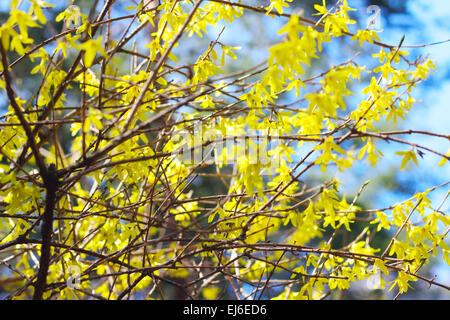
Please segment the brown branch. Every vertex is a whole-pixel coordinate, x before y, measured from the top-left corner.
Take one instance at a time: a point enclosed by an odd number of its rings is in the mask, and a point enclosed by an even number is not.
[[[36,280],[33,300],[42,300],[44,291],[46,286],[46,282],[50,261],[50,254],[51,240],[53,229],[53,213],[56,201],[56,193],[58,186],[58,179],[56,175],[56,169],[53,163],[48,167],[48,174],[45,180],[46,184],[47,194],[46,192],[45,210],[43,214],[43,220],[41,229],[42,239],[41,252],[38,275]]]

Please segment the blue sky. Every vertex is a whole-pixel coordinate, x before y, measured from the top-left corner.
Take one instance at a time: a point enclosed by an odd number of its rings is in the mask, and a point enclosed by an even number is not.
[[[437,69],[434,76],[425,85],[420,87],[419,94],[423,101],[410,115],[407,124],[417,129],[428,130],[449,135],[450,119],[450,42],[440,44],[416,49],[422,54],[428,54],[435,62]],[[430,1],[420,0],[408,1],[408,11],[419,21],[421,25],[409,31],[405,44],[419,44],[450,40],[450,2],[445,0],[434,0]],[[443,182],[450,179],[450,167],[449,163],[437,169],[435,162],[427,156],[424,161],[426,165],[420,168],[420,177],[426,177],[431,174],[440,177]],[[416,138],[416,142],[426,144],[433,148],[446,151],[450,146],[449,141],[431,139],[422,136]],[[441,275],[440,282],[450,283],[449,265],[439,265],[437,273]],[[433,194],[432,198],[438,203],[443,199],[449,188],[447,187]],[[449,212],[449,200],[441,207],[444,212]],[[442,292],[448,299],[450,294]]]
[[[412,49],[410,56],[423,55],[428,55],[435,63],[437,70],[431,78],[417,87],[414,94],[418,102],[408,116],[407,121],[402,124],[403,128],[413,128],[417,130],[427,130],[444,134],[449,134],[450,111],[449,107],[450,95],[450,48],[450,41],[441,44]],[[396,43],[400,33],[404,32],[406,36],[404,44],[411,45],[431,43],[450,39],[450,6],[448,1],[440,0],[429,1],[417,0],[408,2],[408,10],[418,24],[406,31],[398,28],[388,27],[382,20],[382,25],[385,29],[381,36],[383,41],[387,43]],[[440,178],[443,182],[450,177],[450,165],[437,167],[436,163],[437,157],[427,154],[420,161],[421,168],[415,168],[412,172],[421,178],[422,185],[426,188],[427,176],[432,181],[431,176]],[[450,146],[449,142],[442,139],[432,139],[426,136],[406,136],[405,139],[422,144],[445,153]],[[441,199],[448,189],[435,193]],[[398,17],[399,22],[406,18]],[[448,210],[448,202],[444,208]]]

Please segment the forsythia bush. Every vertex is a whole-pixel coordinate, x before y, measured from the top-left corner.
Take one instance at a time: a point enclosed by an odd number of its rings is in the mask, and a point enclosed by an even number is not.
[[[272,0],[267,7],[247,5],[245,1],[203,0],[140,1],[138,6],[117,0],[106,0],[90,12],[72,4],[47,20],[55,5],[38,0],[12,1],[7,19],[1,24],[1,87],[8,106],[0,116],[0,282],[7,298],[62,299],[183,298],[204,299],[319,299],[348,288],[359,281],[377,278],[375,289],[392,290],[402,295],[417,280],[449,290],[449,286],[421,275],[421,268],[435,257],[450,265],[450,249],[446,242],[450,218],[428,196],[449,186],[447,181],[386,208],[365,208],[357,202],[366,184],[361,180],[358,195],[342,195],[336,172],[350,172],[363,162],[376,167],[389,149],[380,150],[380,142],[390,141],[402,171],[409,163],[420,166],[423,151],[439,156],[435,166],[447,166],[450,154],[443,150],[435,150],[402,139],[402,134],[426,134],[440,138],[431,132],[385,131],[385,125],[401,121],[414,106],[413,90],[436,68],[430,58],[411,58],[402,44],[386,45],[376,30],[354,30],[347,0],[315,6],[315,22],[289,10],[292,0]],[[280,41],[270,47],[266,62],[231,70],[226,63],[241,61],[240,48],[221,41],[222,30],[211,26],[229,26],[248,14],[281,20]],[[29,63],[29,76],[38,77],[41,82],[30,96],[18,89],[13,75],[18,65]],[[326,48],[346,46],[355,53],[333,67],[314,67]],[[202,37],[208,34],[212,39],[199,56],[180,59],[177,52],[190,37]],[[366,56],[376,65],[373,69],[357,63],[357,48],[376,48],[377,53]],[[30,35],[51,25],[63,28],[40,44]],[[390,235],[384,247],[374,247],[371,239],[379,234]],[[199,182],[209,181],[209,194],[199,193]],[[345,231],[349,235],[343,244],[335,245],[337,237]],[[357,105],[348,101],[350,96],[362,97]],[[122,26],[113,38],[111,30]]]

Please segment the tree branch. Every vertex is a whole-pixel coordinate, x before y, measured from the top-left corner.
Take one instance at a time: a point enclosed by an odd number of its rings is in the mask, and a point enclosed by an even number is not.
[[[47,190],[45,206],[45,210],[43,214],[43,219],[41,232],[42,236],[42,240],[40,261],[38,275],[37,279],[34,285],[35,289],[33,300],[42,300],[42,296],[45,289],[50,259],[50,252],[53,222],[53,213],[56,201],[56,193],[58,186],[58,179],[56,173],[56,168],[54,164],[50,164],[48,171],[48,174],[46,180],[46,188]]]

